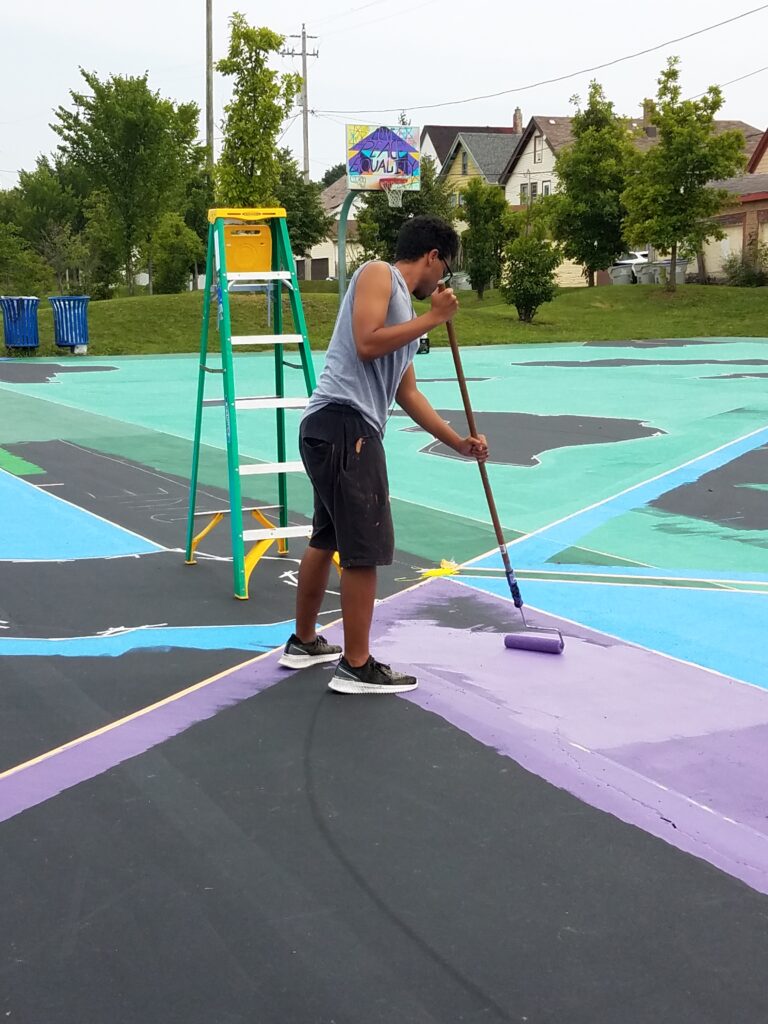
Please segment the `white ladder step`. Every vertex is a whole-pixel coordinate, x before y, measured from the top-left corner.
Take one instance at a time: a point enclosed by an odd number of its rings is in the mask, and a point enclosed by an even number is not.
[[[243,531],[243,537],[244,541],[255,541],[267,539],[273,539],[294,538],[304,537],[309,538],[312,534],[312,528],[310,524],[306,526],[290,527],[277,527],[270,529],[266,528]]]
[[[300,409],[305,408],[308,402],[308,397],[261,397],[257,398],[245,398],[235,400],[235,409],[240,410],[271,409]]]
[[[304,466],[301,461],[290,461],[288,462],[265,463],[246,465],[241,465],[239,468],[240,475],[244,476],[266,474],[274,474],[290,472],[305,472]]]
[[[231,346],[269,345],[282,344],[294,344],[299,345],[303,342],[303,338],[301,334],[282,334],[278,335],[261,335],[239,336],[231,336]]]
[[[227,272],[227,282],[256,282],[291,281],[291,273],[288,271],[257,271],[253,272]]]

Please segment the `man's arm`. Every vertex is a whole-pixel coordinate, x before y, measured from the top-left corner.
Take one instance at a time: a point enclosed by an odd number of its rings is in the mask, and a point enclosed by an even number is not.
[[[430,311],[414,319],[389,327],[385,326],[392,290],[392,273],[388,264],[376,262],[366,267],[357,280],[352,320],[354,337],[358,355],[362,361],[369,361],[401,348],[453,317],[458,307],[458,303],[452,290],[448,289],[434,294],[431,298],[432,307]]]
[[[396,402],[418,425],[461,455],[475,458],[479,462],[485,462],[488,457],[488,449],[486,439],[483,435],[462,437],[437,413],[428,400],[418,389],[414,369],[412,364],[404,374],[396,394]]]

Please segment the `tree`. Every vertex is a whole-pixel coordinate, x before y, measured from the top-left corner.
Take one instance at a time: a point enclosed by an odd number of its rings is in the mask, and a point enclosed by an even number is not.
[[[572,120],[574,143],[560,152],[556,158],[555,169],[560,189],[553,199],[553,230],[556,238],[561,241],[564,256],[585,266],[590,287],[595,285],[595,271],[607,269],[624,250],[623,221],[626,214],[622,199],[630,170],[637,160],[626,124],[615,115],[612,103],[605,98],[602,88],[595,80],[590,83],[588,103],[584,109],[578,109]]]
[[[421,160],[421,191],[404,192],[402,208],[390,208],[386,196],[380,191],[362,193],[361,207],[357,220],[360,243],[367,259],[371,258],[389,260],[393,258],[398,234],[403,221],[411,216],[430,214],[451,222],[455,221],[456,211],[452,204],[453,194],[443,178],[438,178],[433,160],[427,157]]]
[[[700,99],[681,100],[679,58],[671,57],[658,81],[658,94],[651,110],[659,141],[645,156],[622,197],[628,211],[623,230],[631,243],[644,246],[650,244],[661,253],[671,253],[671,264],[666,289],[674,292],[676,285],[676,267],[679,245],[698,251],[707,239],[723,237],[723,232],[713,220],[729,199],[726,191],[709,186],[711,181],[731,177],[745,166],[743,134],[735,130],[715,135],[715,116],[724,103],[721,89],[712,85]]]
[[[214,190],[213,175],[210,169],[205,165],[200,165],[188,180],[186,192],[184,219],[186,226],[196,233],[201,243],[203,255],[201,260],[204,270],[204,260],[208,236],[208,210],[214,206]],[[189,268],[193,276],[193,286],[196,291],[199,286],[199,277],[200,265],[196,259]]]
[[[503,189],[494,185],[487,185],[478,178],[473,178],[462,192],[464,216],[469,225],[462,235],[464,265],[469,274],[470,282],[480,300],[492,281],[500,280],[504,246],[509,239],[509,222],[506,216],[508,209]]]
[[[505,301],[516,306],[520,322],[531,323],[540,305],[552,300],[556,294],[555,271],[562,261],[562,253],[558,246],[544,239],[529,235],[517,238],[507,246],[504,256],[504,267],[501,290]]]
[[[114,286],[118,283],[122,264],[123,238],[122,232],[112,215],[110,198],[103,192],[96,190],[89,196],[84,205],[85,225],[83,232],[85,254],[83,285],[94,299],[107,299],[112,297]]]
[[[149,89],[146,75],[135,77],[113,76],[103,83],[95,74],[80,70],[90,90],[88,94],[71,92],[75,110],[57,109],[53,129],[63,141],[59,148],[64,157],[81,168],[87,177],[91,188],[99,191],[115,224],[121,260],[131,294],[133,290],[136,256],[140,246],[147,244],[161,217],[167,211],[181,208],[186,180],[203,158],[203,148],[197,144],[199,109],[195,103],[175,104]]]
[[[190,266],[203,258],[205,250],[197,233],[188,227],[178,213],[167,213],[162,217],[154,234],[153,241],[155,268],[155,286],[159,293],[176,293],[185,290],[190,276]]]
[[[306,256],[311,248],[327,236],[334,219],[326,215],[320,202],[321,184],[306,182],[296,160],[292,156],[289,149],[281,149],[280,154],[279,180],[277,186],[277,199],[287,212],[287,224],[294,253],[301,256]]]
[[[0,294],[9,295],[45,295],[52,289],[53,277],[50,268],[22,236],[15,225],[0,221]]]
[[[326,188],[335,183],[340,178],[345,175],[346,175],[347,167],[346,163],[338,163],[327,170],[323,175],[320,182],[323,188]]]
[[[86,251],[83,238],[74,232],[69,223],[51,223],[41,233],[37,249],[41,256],[45,259],[56,275],[57,286],[60,294],[70,290],[69,274],[72,270],[76,275],[85,263]]]
[[[269,68],[268,61],[271,55],[280,53],[285,38],[267,28],[251,28],[242,14],[234,13],[230,20],[230,38],[228,54],[216,64],[218,72],[234,79],[232,100],[225,107],[224,142],[221,156],[216,169],[216,199],[223,205],[251,207],[267,206],[275,202],[280,174],[280,160],[277,147],[278,136],[283,122],[290,112],[301,85],[301,77],[295,74],[281,74]]]
[[[75,233],[83,224],[75,225],[80,211],[80,203],[69,185],[64,182],[58,168],[51,164],[47,157],[38,157],[34,171],[20,171],[17,189],[17,205],[15,222],[23,236],[41,253],[42,237],[66,232]]]

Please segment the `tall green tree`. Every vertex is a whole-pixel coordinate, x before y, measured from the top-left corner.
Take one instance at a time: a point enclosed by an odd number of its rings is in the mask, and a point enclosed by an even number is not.
[[[216,196],[221,205],[252,207],[267,206],[275,202],[280,174],[280,160],[277,144],[282,124],[290,112],[301,85],[301,77],[295,74],[281,74],[269,67],[269,59],[280,52],[286,39],[268,28],[252,28],[241,13],[234,13],[230,20],[230,38],[227,56],[217,63],[217,71],[233,80],[232,100],[225,106],[224,139],[221,156],[216,169]]]
[[[456,208],[452,206],[453,194],[444,179],[438,178],[434,162],[431,158],[423,158],[421,164],[421,190],[404,193],[402,208],[390,208],[385,194],[379,191],[362,193],[362,202],[357,221],[360,242],[366,258],[392,260],[398,235],[402,222],[411,216],[432,214],[452,223],[456,217]]]
[[[595,271],[608,268],[624,250],[623,223],[626,213],[622,198],[632,167],[636,165],[638,157],[625,121],[616,116],[612,103],[607,100],[599,83],[591,81],[587,105],[580,110],[576,96],[577,111],[572,120],[574,143],[561,151],[556,158],[555,167],[559,188],[552,204],[554,235],[561,242],[564,256],[585,266],[589,287],[595,285]]]
[[[99,190],[114,220],[119,239],[119,248],[129,290],[133,290],[136,257],[140,247],[147,246],[163,213],[182,208],[186,180],[202,159],[203,149],[197,143],[199,108],[195,103],[176,104],[148,88],[147,75],[135,77],[112,76],[103,82],[95,74],[80,70],[89,92],[70,92],[74,109],[57,108],[53,130],[61,137],[60,152],[87,175],[91,188]]]
[[[188,180],[187,184],[184,215],[184,221],[187,227],[196,233],[201,243],[203,255],[201,259],[194,259],[189,269],[193,276],[193,286],[196,291],[199,286],[200,271],[205,269],[205,253],[208,236],[208,211],[214,206],[214,179],[212,171],[205,165],[200,165]]]
[[[21,171],[16,191],[18,197],[16,223],[24,237],[39,251],[43,236],[69,229],[75,234],[77,229],[76,221],[80,212],[80,202],[70,186],[64,182],[58,168],[46,157],[38,157],[34,171]]]
[[[498,186],[485,184],[480,178],[473,178],[462,192],[463,200],[463,215],[469,226],[462,234],[463,264],[469,275],[471,285],[480,299],[492,282],[500,280],[504,247],[509,238],[509,228],[508,207],[503,189]]]
[[[650,244],[659,252],[671,254],[671,265],[667,283],[667,290],[675,291],[677,258],[680,245],[698,251],[707,239],[724,237],[714,218],[728,201],[728,192],[709,186],[711,181],[731,177],[745,167],[744,136],[736,130],[716,134],[715,117],[724,102],[720,87],[712,86],[698,99],[682,100],[681,95],[679,58],[671,56],[658,81],[658,93],[651,110],[659,141],[646,155],[622,196],[627,210],[624,231],[629,241],[639,246]]]
[[[50,268],[45,261],[21,235],[15,224],[0,221],[0,294],[11,295],[46,295],[53,286],[53,276]]]
[[[320,201],[321,185],[313,182],[306,182],[296,160],[292,156],[290,149],[281,149],[279,155],[279,177],[276,190],[278,202],[286,209],[288,229],[294,254],[306,256],[311,248],[327,236],[334,219],[326,215]]]
[[[346,174],[347,166],[345,163],[338,163],[325,171],[320,182],[323,188],[325,188],[335,183],[340,178]]]
[[[161,219],[153,237],[153,245],[155,265],[155,289],[160,293],[177,293],[186,290],[190,274],[190,266],[204,258],[204,247],[197,233],[187,226],[182,216],[176,213],[166,213]]]
[[[123,262],[123,234],[112,214],[112,207],[110,197],[100,190],[94,190],[84,202],[85,225],[82,233],[85,251],[82,287],[95,299],[108,299],[112,297],[114,286],[120,281],[120,273]]]

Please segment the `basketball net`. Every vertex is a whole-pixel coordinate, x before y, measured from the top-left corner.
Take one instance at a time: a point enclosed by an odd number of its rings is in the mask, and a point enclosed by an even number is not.
[[[402,208],[403,202],[403,197],[408,183],[408,179],[404,177],[380,178],[380,187],[385,193],[387,197],[388,203],[391,208]]]

